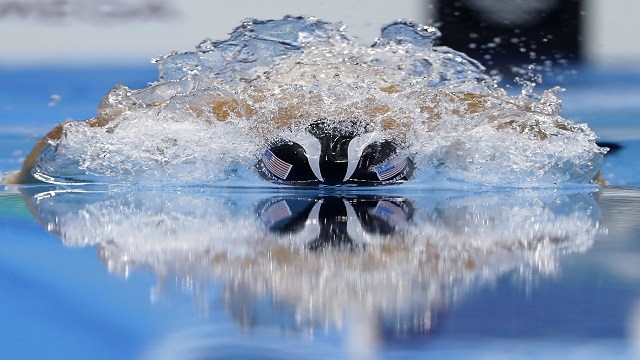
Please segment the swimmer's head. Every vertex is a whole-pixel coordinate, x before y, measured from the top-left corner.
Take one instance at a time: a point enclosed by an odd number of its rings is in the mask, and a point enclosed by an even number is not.
[[[362,185],[369,186],[394,184],[406,181],[411,177],[413,170],[413,162],[407,157],[398,153],[398,149],[395,143],[376,132],[368,132],[354,126],[337,126],[324,121],[317,121],[308,126],[307,132],[290,139],[277,139],[266,149],[257,166],[258,173],[265,179],[277,183],[302,186],[325,185]]]

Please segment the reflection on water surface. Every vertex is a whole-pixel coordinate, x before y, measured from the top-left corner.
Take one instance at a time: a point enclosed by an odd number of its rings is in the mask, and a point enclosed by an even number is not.
[[[304,192],[272,193],[183,189],[172,193],[153,191],[85,191],[53,190],[42,191],[26,188],[24,194],[37,218],[68,247],[98,246],[98,255],[110,272],[126,276],[140,269],[152,269],[160,285],[151,291],[152,299],[162,298],[162,288],[176,280],[191,293],[195,302],[209,306],[224,306],[241,327],[272,326],[308,332],[324,329],[341,329],[348,323],[368,330],[357,333],[375,343],[382,338],[421,337],[437,328],[448,307],[474,288],[495,282],[502,274],[516,271],[521,281],[532,283],[535,279],[557,273],[559,258],[565,254],[584,251],[592,246],[597,233],[600,210],[592,194],[587,192],[518,190],[494,192],[429,192],[411,196],[371,194],[345,195]],[[221,286],[220,299],[208,299],[207,287]]]

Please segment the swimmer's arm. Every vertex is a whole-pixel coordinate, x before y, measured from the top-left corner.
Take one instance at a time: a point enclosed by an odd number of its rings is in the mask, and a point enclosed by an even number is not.
[[[22,184],[37,183],[41,182],[32,176],[32,170],[43,150],[49,145],[51,140],[58,140],[61,136],[63,132],[63,128],[64,124],[59,124],[50,131],[36,143],[25,159],[20,170],[16,172],[8,174],[3,180],[4,183],[9,184]]]
[[[40,139],[36,143],[33,148],[26,157],[19,171],[7,174],[3,180],[4,184],[21,184],[40,183],[40,181],[33,176],[32,171],[44,149],[51,145],[52,142],[57,141],[61,138],[64,132],[65,122],[56,126]],[[92,127],[100,127],[106,125],[106,122],[100,119],[95,118],[89,120],[83,121]]]

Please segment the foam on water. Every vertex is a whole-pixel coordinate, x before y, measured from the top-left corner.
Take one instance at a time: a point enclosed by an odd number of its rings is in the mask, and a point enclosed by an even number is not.
[[[160,74],[159,81],[142,90],[132,90],[122,86],[115,87],[100,104],[97,117],[87,122],[72,122],[65,125],[63,136],[44,151],[35,168],[35,176],[49,182],[75,182],[211,184],[262,185],[252,168],[269,141],[284,134],[301,132],[312,122],[321,119],[346,127],[360,127],[401,144],[402,151],[414,159],[417,171],[412,186],[429,186],[454,182],[493,186],[551,186],[568,183],[586,183],[592,180],[599,168],[604,151],[595,144],[595,134],[585,125],[575,124],[559,115],[561,105],[552,88],[536,98],[527,93],[517,97],[509,97],[475,60],[446,47],[433,45],[439,34],[438,29],[404,21],[394,22],[382,28],[381,36],[370,46],[361,45],[347,37],[341,24],[331,24],[312,18],[286,17],[280,20],[244,22],[226,41],[204,40],[194,52],[169,54],[156,60]]]
[[[74,190],[56,190],[24,195],[37,218],[68,247],[97,246],[99,256],[109,271],[127,276],[142,269],[154,271],[159,281],[158,290],[152,292],[152,299],[162,298],[160,291],[173,282],[192,293],[196,302],[203,304],[220,301],[240,323],[246,324],[248,319],[267,319],[285,317],[294,329],[341,328],[351,312],[358,311],[396,334],[429,332],[450,303],[459,300],[475,287],[494,283],[506,274],[513,273],[534,284],[540,278],[557,274],[561,256],[587,250],[592,246],[599,228],[600,209],[590,193],[523,189],[500,192],[472,192],[426,191],[418,197],[374,196],[377,205],[357,208],[363,212],[343,215],[326,213],[347,223],[347,230],[333,222],[332,232],[346,231],[351,241],[338,244],[327,243],[319,249],[314,247],[314,237],[304,231],[320,220],[310,215],[289,223],[286,231],[274,230],[264,223],[263,204],[290,200],[311,202],[331,200],[311,193],[273,194],[252,191],[223,194],[217,189],[197,188],[176,193],[132,190],[87,193]],[[403,221],[389,221],[377,212],[378,205],[406,204],[408,212],[397,214]],[[222,287],[221,299],[211,299],[207,289],[213,283]],[[333,197],[357,205],[356,196]],[[299,212],[288,216],[299,219]],[[384,223],[390,230],[382,232]]]

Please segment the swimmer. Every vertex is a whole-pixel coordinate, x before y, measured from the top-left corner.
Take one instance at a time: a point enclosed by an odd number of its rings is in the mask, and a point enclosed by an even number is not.
[[[188,166],[222,165],[198,179],[200,183],[225,172],[223,167],[237,159],[244,165],[255,160],[253,168],[261,178],[274,183],[297,186],[390,185],[402,183],[412,178],[433,152],[432,163],[450,165],[449,171],[498,178],[488,165],[486,174],[479,174],[485,163],[493,162],[506,171],[532,168],[525,176],[535,177],[559,171],[550,177],[561,181],[570,169],[551,152],[563,146],[576,154],[580,147],[590,147],[576,156],[562,154],[575,162],[577,182],[589,181],[596,172],[602,150],[593,141],[594,136],[587,127],[574,124],[559,115],[560,105],[552,90],[543,94],[540,99],[508,96],[484,75],[482,67],[458,52],[431,44],[438,30],[405,22],[394,23],[384,28],[381,40],[369,48],[347,41],[339,26],[311,19],[288,17],[279,21],[256,22],[258,28],[247,24],[235,30],[230,40],[206,44],[195,53],[174,54],[159,59],[160,81],[140,91],[117,86],[102,101],[95,117],[88,120],[58,125],[37,142],[18,171],[5,176],[5,183],[22,184],[59,179],[75,179],[76,173],[89,179],[148,171],[152,178],[177,163],[181,170],[173,172],[179,181],[190,176]],[[184,122],[190,131],[183,133],[171,122]],[[122,153],[109,157],[113,143]],[[225,136],[236,136],[240,141],[227,143]],[[478,156],[472,152],[477,144],[483,152]],[[578,165],[587,162],[593,166],[582,169]],[[574,146],[567,146],[561,139],[569,139]],[[149,137],[136,138],[139,130]],[[236,155],[236,146],[247,146]],[[184,157],[184,147],[192,153]]]
[[[345,131],[330,125],[325,122],[313,122],[306,133],[294,140],[288,139],[277,139],[265,151],[256,168],[259,174],[263,179],[273,182],[299,186],[332,185],[386,185],[404,182],[411,177],[413,170],[413,162],[409,157],[398,154],[397,145],[389,139],[382,139],[370,133],[361,133],[351,130]]]
[[[309,124],[307,134],[297,139],[285,139],[281,138],[269,140],[262,156],[255,167],[261,177],[273,182],[297,185],[312,185],[325,184],[329,185],[350,184],[374,185],[399,183],[410,179],[413,169],[412,159],[398,154],[398,140],[386,139],[371,133],[367,133],[354,121],[349,122],[352,126],[346,126],[342,129],[336,126],[330,126],[327,121],[317,120]],[[261,100],[257,97],[261,91],[253,89],[253,104],[241,104],[238,99],[225,96],[221,93],[213,94],[214,98],[206,99],[199,98],[189,109],[195,116],[224,123],[232,117],[247,119],[257,114]],[[38,160],[44,150],[57,142],[64,136],[67,123],[63,123],[56,126],[37,142],[25,159],[20,170],[6,176],[3,182],[11,184],[24,184],[41,182],[33,174]],[[286,105],[276,111],[270,120],[276,128],[283,128],[309,115],[317,100],[310,99],[308,107]],[[333,116],[353,119],[357,116],[369,118],[384,118],[380,121],[385,129],[397,127],[396,120],[383,116],[391,110],[384,106],[378,107],[374,106],[364,109],[349,109]],[[99,108],[97,117],[84,121],[89,127],[104,127],[113,121],[123,110],[108,108],[108,95]],[[460,97],[467,100],[464,111],[471,113],[478,111],[480,97],[467,94]],[[294,95],[284,93],[280,95],[284,102]],[[399,91],[393,87],[385,87],[381,91]],[[433,121],[439,114],[430,114]],[[428,112],[429,108],[425,107],[423,112]],[[196,106],[203,101],[205,105]]]
[[[449,108],[451,113],[457,116],[473,116],[499,107],[500,112],[491,111],[486,120],[498,130],[516,127],[518,131],[536,134],[543,139],[545,133],[531,126],[523,127],[514,120],[519,113],[536,111],[527,105],[518,104],[508,99],[484,94],[448,92],[440,89],[427,93],[415,93],[405,90],[400,85],[386,85],[379,88],[380,93],[409,96],[423,99],[419,111],[420,119],[394,116],[393,110],[386,105],[377,105],[371,102],[362,102],[360,106],[345,107],[327,116],[333,119],[339,118],[351,120],[330,122],[325,119],[307,120],[322,111],[321,100],[312,96],[292,104],[289,100],[306,96],[282,90],[276,99],[283,105],[271,113],[269,120],[274,129],[284,129],[297,122],[308,121],[307,131],[292,138],[280,137],[265,139],[265,149],[254,168],[263,179],[276,183],[300,186],[339,185],[365,185],[369,186],[398,184],[410,179],[414,170],[413,160],[399,150],[410,121],[426,121],[435,125],[446,115],[441,113],[443,108]],[[248,120],[259,115],[265,92],[261,87],[255,86],[245,90],[252,103],[241,103],[239,99],[222,92],[208,92],[197,96],[188,106],[188,111],[194,116],[202,119],[206,122],[225,122],[232,118]],[[67,122],[56,126],[37,142],[25,159],[20,170],[5,176],[4,182],[10,184],[24,184],[41,182],[34,175],[34,169],[43,151],[58,142],[64,135]],[[98,108],[98,116],[83,122],[90,127],[105,127],[126,110],[111,106],[108,94]],[[141,106],[161,106],[169,100],[138,105]],[[154,87],[138,91],[138,94],[154,91]],[[367,131],[369,126],[383,131]],[[385,136],[385,131],[394,136]]]

